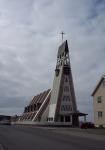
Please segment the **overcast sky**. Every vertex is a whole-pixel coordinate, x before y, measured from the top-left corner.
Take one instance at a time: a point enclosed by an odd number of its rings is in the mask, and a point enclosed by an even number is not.
[[[0,0],[0,114],[8,114],[13,115],[22,113],[24,108],[29,102],[33,96],[40,92],[49,88],[52,88],[52,84],[54,75],[54,71],[56,63],[56,58],[58,46],[61,44],[61,37],[60,32],[63,31],[66,33],[64,39],[68,41],[70,51],[71,63],[75,89],[78,106],[78,109],[83,112],[88,113],[89,115],[88,119],[92,120],[92,99],[91,94],[94,88],[101,77],[105,72],[105,0]]]

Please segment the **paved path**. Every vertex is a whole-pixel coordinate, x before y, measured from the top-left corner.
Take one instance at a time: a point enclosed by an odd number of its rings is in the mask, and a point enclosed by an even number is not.
[[[101,141],[100,138],[95,139],[96,135],[94,134],[92,138],[88,137],[84,135],[84,138],[83,136],[79,136],[79,133],[75,131],[71,133],[70,132],[66,130],[67,131],[60,130],[62,131],[55,129],[49,130],[46,128],[47,129],[32,127],[14,126],[0,126],[0,150],[105,150],[105,141],[103,140],[103,136],[99,135],[101,136]]]

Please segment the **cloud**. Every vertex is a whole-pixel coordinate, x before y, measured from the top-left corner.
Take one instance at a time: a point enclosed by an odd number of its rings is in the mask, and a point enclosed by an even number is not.
[[[0,3],[0,106],[0,113],[11,114],[22,113],[24,107],[31,99],[34,95],[44,90],[52,87],[53,78],[56,61],[57,49],[61,42],[61,38],[59,33],[64,29],[65,35],[65,39],[67,39],[69,44],[70,52],[71,64],[76,94],[78,106],[79,110],[84,112],[89,113],[89,119],[91,119],[92,113],[92,101],[91,94],[98,80],[100,79],[101,75],[105,73],[104,66],[105,62],[104,58],[105,54],[105,2],[102,0],[80,0],[76,1],[70,0],[52,0],[20,0],[22,1],[14,0],[1,0]]]

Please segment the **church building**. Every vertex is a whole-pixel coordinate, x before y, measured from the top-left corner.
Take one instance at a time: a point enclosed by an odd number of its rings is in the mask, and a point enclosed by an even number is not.
[[[19,119],[19,121],[17,122],[24,123],[31,123],[48,124],[48,125],[52,124],[67,125],[65,124],[72,126],[78,126],[79,124],[79,116],[86,116],[86,114],[82,113],[80,113],[77,109],[76,99],[75,94],[73,80],[70,62],[69,53],[68,43],[66,39],[60,46],[59,45],[57,56],[57,61],[54,76],[53,86],[52,89],[49,89],[35,96],[34,97],[31,101],[28,106],[26,106],[23,113]]]

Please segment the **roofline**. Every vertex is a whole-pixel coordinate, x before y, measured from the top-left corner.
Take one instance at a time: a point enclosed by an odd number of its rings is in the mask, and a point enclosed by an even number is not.
[[[95,88],[92,93],[91,96],[95,96],[94,95],[102,82],[105,78],[105,75],[103,75]]]
[[[36,113],[32,120],[33,122],[35,120],[42,109],[44,105],[48,99],[48,98],[50,95],[52,90],[50,89],[43,102],[39,109]]]
[[[58,47],[58,51],[57,56],[58,58],[61,54],[62,56],[62,52],[67,52],[65,53],[69,52],[68,43],[66,39],[65,41],[63,41],[61,45]]]

